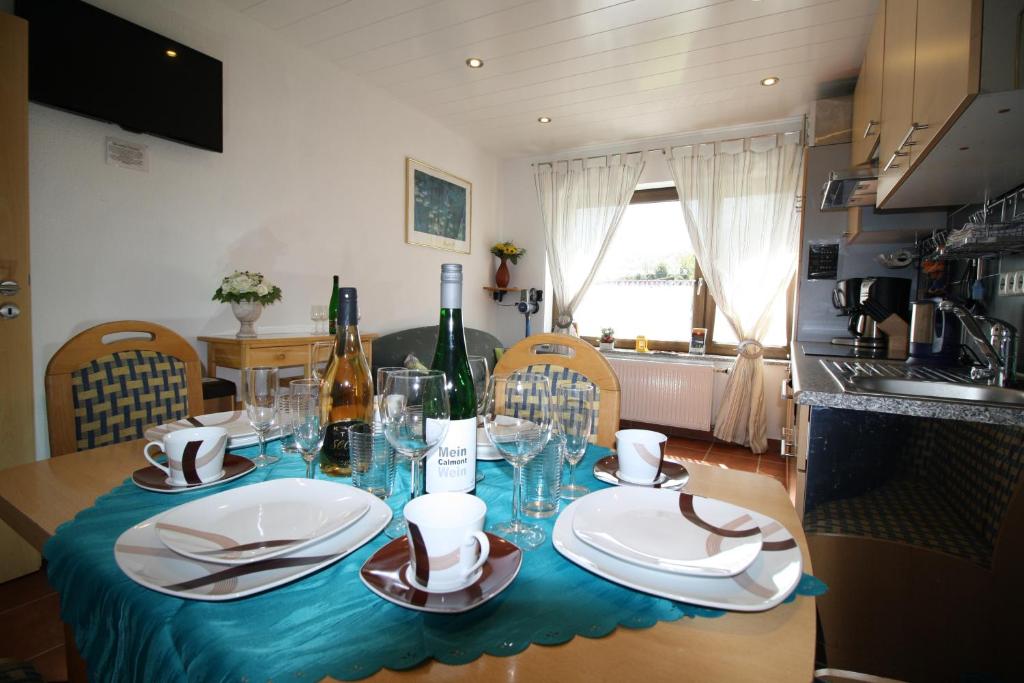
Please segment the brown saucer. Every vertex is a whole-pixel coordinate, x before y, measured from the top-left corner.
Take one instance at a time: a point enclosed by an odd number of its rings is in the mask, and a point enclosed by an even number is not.
[[[689,478],[689,474],[686,468],[681,464],[667,459],[663,460],[661,477],[652,484],[638,484],[620,478],[618,474],[618,456],[612,455],[601,459],[594,465],[593,473],[595,478],[603,482],[616,485],[645,487],[650,488],[679,489],[685,486]]]
[[[403,536],[388,543],[375,553],[365,562],[360,571],[360,578],[368,588],[382,598],[402,607],[422,611],[438,613],[456,613],[468,611],[486,602],[504,590],[516,578],[522,563],[522,551],[514,544],[486,531],[490,544],[490,556],[483,566],[479,577],[466,588],[450,592],[434,593],[413,586],[406,578],[407,569],[410,565],[408,540]]]
[[[249,458],[231,454],[225,454],[223,465],[224,469],[221,477],[213,481],[191,485],[179,486],[170,485],[167,481],[167,473],[152,465],[135,471],[132,475],[133,483],[146,490],[163,493],[179,493],[219,485],[238,478],[257,468]]]

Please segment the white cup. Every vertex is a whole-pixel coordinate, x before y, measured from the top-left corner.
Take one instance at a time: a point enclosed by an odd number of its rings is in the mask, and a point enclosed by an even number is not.
[[[619,478],[631,483],[642,484],[653,484],[661,474],[664,457],[664,447],[668,436],[654,431],[635,429],[628,429],[616,432],[616,440]]]
[[[184,486],[210,482],[219,479],[223,474],[223,462],[228,436],[227,430],[221,427],[202,427],[181,429],[171,432],[160,441],[148,442],[144,448],[144,456],[152,464],[168,474],[167,484],[174,486]],[[166,454],[167,465],[157,462],[150,454],[150,448],[158,447]]]
[[[476,496],[462,493],[435,493],[416,497],[405,506],[404,514],[408,524],[408,538],[410,549],[410,563],[408,579],[415,586],[433,592],[449,592],[465,588],[476,580],[476,574],[489,556],[490,544],[483,528],[487,505]]]

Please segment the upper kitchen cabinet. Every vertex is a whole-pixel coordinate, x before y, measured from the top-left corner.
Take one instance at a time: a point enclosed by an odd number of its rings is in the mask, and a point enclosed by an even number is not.
[[[886,5],[886,1],[882,0],[867,46],[853,100],[852,150],[851,159],[854,166],[870,162],[879,142],[879,126],[882,110],[882,78]]]
[[[915,81],[915,40],[919,5],[926,5],[928,0],[891,0],[884,5],[884,52],[881,91],[882,108],[879,136],[879,172],[876,203],[880,206],[899,184],[909,168],[908,142],[902,138],[913,122],[913,97]]]
[[[1024,143],[1024,93],[1021,82],[1024,0],[888,0],[883,7],[882,39],[882,81],[880,89],[868,68],[870,59],[866,57],[856,96],[869,102],[868,90],[873,87],[881,92],[881,116],[879,124],[877,207],[887,209],[958,205],[982,202],[1024,182],[1024,158],[1018,151]],[[854,146],[851,162],[864,163],[864,149]]]

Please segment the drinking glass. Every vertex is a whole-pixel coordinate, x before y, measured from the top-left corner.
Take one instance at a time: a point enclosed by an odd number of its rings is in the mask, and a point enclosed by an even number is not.
[[[317,341],[312,344],[310,362],[311,378],[322,381],[323,375],[330,360],[334,353],[335,341]]]
[[[411,462],[410,492],[409,497],[410,502],[417,495],[423,460],[429,451],[443,439],[449,427],[450,411],[445,373],[441,371],[402,370],[388,373],[386,377],[381,405],[381,418],[386,438],[400,455]],[[404,535],[407,530],[404,514],[396,514],[386,530],[387,535],[394,538]]]
[[[477,403],[476,409],[477,417],[477,425],[482,427],[481,416],[486,400],[487,385],[489,378],[489,373],[487,359],[482,356],[469,355],[467,358],[474,386]],[[478,466],[476,476],[476,482],[478,483],[484,480],[485,476]]]
[[[281,449],[285,452],[297,452],[298,449],[295,444],[293,434],[293,418],[294,414],[292,396],[288,390],[281,390],[278,397],[278,409],[276,421],[281,431]]]
[[[259,439],[259,454],[252,462],[259,468],[278,461],[279,457],[266,455],[266,437],[273,425],[277,414],[279,386],[278,367],[252,367],[245,369],[243,374],[245,403],[248,419]]]
[[[552,424],[551,387],[548,376],[533,373],[515,372],[507,377],[492,377],[488,383],[487,398],[483,414],[485,431],[497,450],[514,468],[512,518],[493,527],[494,532],[524,549],[534,549],[545,541],[545,533],[539,527],[522,522],[520,518],[522,491],[522,467],[544,448],[550,437]]]
[[[293,431],[295,442],[306,465],[306,478],[315,479],[315,464],[326,434],[326,423],[321,419],[320,400],[321,385],[319,380],[307,379],[291,380],[290,389],[294,413],[293,420]]]
[[[596,389],[592,384],[580,382],[575,383],[565,382],[558,386],[556,393],[555,427],[563,438],[563,455],[569,467],[569,483],[561,488],[561,498],[569,500],[574,500],[589,493],[589,489],[574,482],[575,467],[583,457],[589,442],[595,416]]]

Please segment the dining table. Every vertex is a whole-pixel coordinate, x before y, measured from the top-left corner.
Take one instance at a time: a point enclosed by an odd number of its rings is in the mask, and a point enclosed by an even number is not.
[[[816,633],[816,615],[814,594],[802,594],[764,612],[726,612],[711,618],[681,618],[630,627],[622,624],[600,637],[575,636],[566,642],[552,645],[532,644],[505,657],[484,653],[467,663],[447,664],[431,658],[403,670],[383,668],[372,675],[372,680],[479,680],[483,681],[578,680],[812,681]],[[145,440],[135,440],[12,467],[0,473],[0,518],[39,550],[56,534],[59,527],[87,509],[145,464],[141,455]],[[801,550],[804,574],[813,574],[805,536],[785,488],[774,478],[691,461],[683,461],[690,474],[686,492],[721,499],[774,518],[791,533]],[[66,627],[69,681],[86,680],[86,668],[77,651],[72,630]],[[266,642],[264,647],[274,649],[275,642]]]

